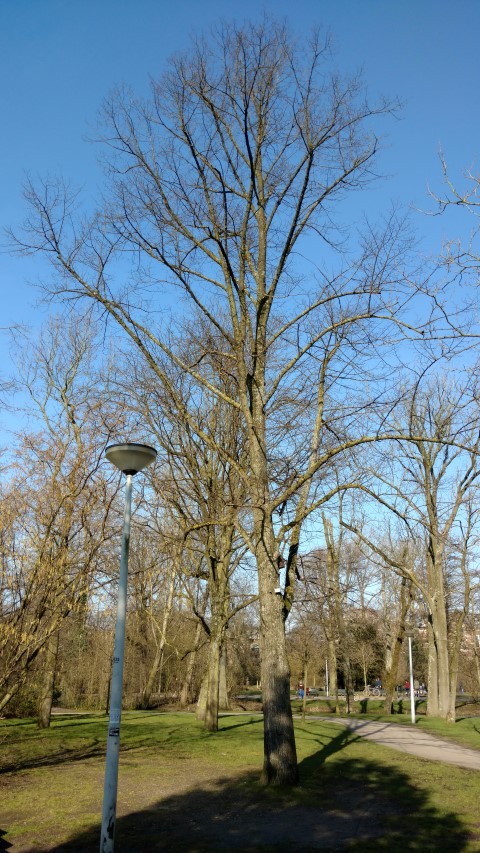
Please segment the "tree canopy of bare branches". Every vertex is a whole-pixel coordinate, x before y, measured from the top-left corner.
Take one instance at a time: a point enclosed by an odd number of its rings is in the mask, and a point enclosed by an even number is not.
[[[359,445],[378,440],[381,429],[392,346],[400,337],[415,338],[412,285],[404,270],[410,246],[400,216],[391,211],[377,228],[368,223],[349,245],[341,203],[373,178],[378,141],[373,123],[393,110],[389,103],[369,104],[358,79],[345,79],[331,70],[329,48],[314,32],[308,44],[296,42],[282,24],[266,19],[261,24],[223,25],[207,39],[196,39],[189,54],[175,57],[164,77],[152,83],[151,97],[144,102],[121,90],[105,101],[102,129],[108,180],[105,196],[96,214],[82,218],[76,198],[60,180],[27,187],[31,211],[22,247],[48,254],[56,272],[53,293],[91,300],[118,325],[141,354],[193,433],[222,456],[242,485],[242,504],[234,507],[236,528],[255,557],[258,574],[265,738],[264,781],[272,783],[296,783],[297,770],[284,625],[293,602],[297,555],[305,517],[349,483],[330,475],[331,464]],[[180,400],[168,369],[171,364],[189,376],[198,393],[209,394],[241,417],[247,451],[240,461],[205,428],[193,409]],[[196,321],[188,329],[196,346],[179,350],[169,334],[195,312]],[[432,318],[423,292],[422,333],[429,331]],[[278,576],[285,555],[283,582]]]

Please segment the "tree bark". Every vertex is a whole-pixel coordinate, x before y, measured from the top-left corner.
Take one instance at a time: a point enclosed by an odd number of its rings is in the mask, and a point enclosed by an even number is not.
[[[37,724],[39,728],[44,729],[50,727],[52,704],[53,706],[53,694],[59,646],[59,631],[57,630],[49,639],[46,646],[45,657],[38,706],[38,713]]]
[[[326,557],[326,565],[328,584],[328,605],[333,618],[334,629],[340,652],[335,658],[340,658],[344,678],[347,714],[351,713],[354,701],[354,695],[350,656],[348,648],[347,633],[343,612],[344,606],[340,584],[340,552],[341,542],[335,543],[332,521],[323,514],[322,519],[327,552]],[[336,713],[340,713],[340,705],[338,697],[338,685],[336,695]]]
[[[391,714],[393,710],[393,699],[398,678],[398,670],[403,643],[405,635],[405,627],[406,621],[411,605],[413,598],[412,583],[405,578],[402,578],[401,583],[399,607],[398,617],[395,621],[395,629],[393,633],[393,642],[387,644],[384,674],[383,679],[383,685],[385,689],[384,710],[385,714]]]
[[[165,605],[159,639],[158,638],[154,659],[151,666],[146,683],[142,692],[141,702],[140,707],[145,709],[149,707],[151,702],[151,698],[158,675],[162,668],[168,625],[170,619],[173,606],[175,586],[175,582],[177,574],[177,569],[175,564],[172,560],[170,571],[170,575],[167,598]],[[152,629],[155,630],[153,620],[152,621]]]
[[[257,558],[260,598],[260,632],[262,693],[264,720],[264,761],[261,779],[263,784],[282,785],[296,785],[298,781],[298,773],[296,749],[290,697],[290,668],[287,654],[285,633],[283,619],[283,598],[275,592],[278,580],[273,558],[273,548],[270,556],[264,547],[260,547]]]
[[[201,683],[198,700],[197,699],[196,716],[197,720],[204,722],[206,718],[207,697],[208,693],[208,671],[206,671]]]
[[[217,636],[211,636],[210,640],[209,649],[207,675],[207,691],[204,724],[207,731],[215,732],[218,731],[219,698],[220,676],[220,664],[222,653],[223,638],[217,634]]]
[[[337,671],[338,665],[335,638],[331,637],[328,640],[329,675],[329,694],[334,696],[335,702],[335,712],[338,716],[340,713],[340,706],[338,688],[338,676]]]
[[[427,716],[438,717],[439,713],[438,669],[437,648],[432,623],[432,617],[429,613],[427,634],[428,638],[428,688],[427,711]]]
[[[199,620],[196,626],[194,642],[194,647],[188,657],[185,676],[180,695],[180,707],[185,708],[193,701],[192,688],[193,677],[197,659],[198,649],[203,629],[201,622]]]
[[[450,670],[448,624],[447,619],[447,606],[443,565],[444,553],[439,534],[434,527],[436,516],[431,525],[430,539],[427,555],[427,574],[430,593],[429,610],[429,622],[430,628],[428,632],[429,646],[429,673],[427,715],[448,719],[450,704]],[[429,499],[432,504],[434,499]]]
[[[227,652],[225,638],[222,646],[220,662],[219,687],[219,710],[229,710],[230,705],[229,700],[227,680]]]

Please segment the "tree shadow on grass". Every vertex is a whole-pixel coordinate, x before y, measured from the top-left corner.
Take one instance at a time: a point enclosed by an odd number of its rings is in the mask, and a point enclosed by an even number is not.
[[[0,769],[0,776],[14,772],[17,773],[26,770],[57,766],[85,760],[91,758],[99,757],[105,754],[105,742],[95,740],[93,743],[74,748],[70,748],[63,746],[61,752],[55,752],[49,755],[40,756],[36,756],[32,758],[16,759],[11,762],[4,762]]]
[[[41,755],[32,755],[27,754],[22,757],[17,756],[12,760],[0,759],[0,776],[14,772],[39,768],[59,766],[104,756],[106,751],[108,718],[104,716],[96,720],[84,720],[79,716],[76,717],[55,717],[54,727],[59,730],[56,734],[63,735],[63,740],[51,739],[52,752]],[[143,748],[151,748],[153,734],[147,717],[162,717],[157,713],[147,713],[137,720],[129,720],[130,726],[133,722],[129,737],[121,746],[122,755]],[[189,733],[182,728],[178,728],[167,720],[168,741],[181,743],[188,747]],[[70,739],[77,737],[87,741],[70,746]],[[8,746],[24,739],[19,734],[18,738],[9,738]],[[32,733],[32,741],[38,736],[38,729]]]
[[[472,839],[455,813],[439,812],[429,801],[428,792],[415,788],[406,774],[395,768],[343,755],[341,762],[334,757],[357,737],[343,731],[326,743],[313,755],[300,763],[302,785],[295,789],[261,788],[254,773],[242,773],[235,777],[217,778],[177,794],[170,794],[152,805],[119,817],[117,821],[115,853],[141,853],[157,851],[172,853],[229,853],[235,851],[246,853],[285,853],[298,846],[304,851],[354,851],[360,853],[401,850],[410,853],[462,853]],[[56,847],[44,848],[57,853],[93,853],[99,846],[99,829],[98,825]]]
[[[252,714],[251,717],[245,717],[245,719],[240,722],[229,723],[224,721],[229,719],[225,716],[221,716],[223,723],[217,734],[221,736],[223,733],[227,733],[234,729],[245,727],[251,727],[257,725],[263,725],[263,715]]]
[[[12,846],[12,844],[7,841],[4,837],[6,835],[6,831],[0,829],[0,851],[4,852],[5,851],[9,851]]]
[[[0,775],[42,767],[48,767],[96,757],[105,753],[107,734],[107,724],[104,719],[100,721],[84,720],[80,717],[72,718],[63,718],[55,717],[51,730],[45,730],[46,744],[50,743],[52,751],[41,754],[31,754],[27,752],[22,756],[17,755],[10,761],[2,756],[0,760]],[[13,746],[17,743],[27,743],[29,736],[33,743],[39,735],[39,731],[35,728],[26,738],[20,732],[18,737],[9,736],[6,746]],[[69,745],[68,738],[76,734],[79,729],[78,736],[86,740],[88,731],[88,742],[75,745]],[[55,729],[60,729],[66,740],[57,740],[53,737],[49,740],[49,734]],[[69,721],[63,724],[64,719]],[[30,725],[35,721],[29,721]]]

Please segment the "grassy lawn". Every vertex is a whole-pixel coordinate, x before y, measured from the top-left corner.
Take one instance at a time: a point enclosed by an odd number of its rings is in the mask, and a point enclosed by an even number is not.
[[[295,790],[263,789],[258,784],[263,748],[263,725],[260,716],[224,716],[218,734],[205,733],[190,714],[130,712],[123,716],[116,847],[117,853],[136,853],[142,851],[286,851],[297,845],[307,850],[389,851],[444,851],[476,853],[480,850],[480,824],[478,814],[479,774],[472,771],[417,759],[362,739],[338,726],[309,719],[295,723],[301,782]],[[50,730],[40,732],[30,720],[0,721],[0,849],[20,853],[47,851],[82,853],[97,851],[107,723],[104,715],[56,718]]]

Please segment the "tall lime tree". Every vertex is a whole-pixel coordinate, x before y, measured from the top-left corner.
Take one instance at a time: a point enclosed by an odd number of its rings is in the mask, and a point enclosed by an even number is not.
[[[162,79],[153,82],[147,102],[120,91],[106,101],[103,118],[108,185],[97,215],[83,220],[62,181],[28,187],[31,214],[23,247],[48,253],[56,270],[55,293],[87,297],[113,318],[144,356],[167,392],[175,396],[168,363],[186,372],[205,393],[211,394],[241,416],[248,446],[243,462],[229,455],[228,447],[220,448],[246,496],[235,510],[237,528],[256,559],[260,605],[261,671],[265,729],[263,778],[266,783],[295,784],[298,772],[290,702],[290,677],[284,626],[293,600],[297,557],[304,520],[339,487],[329,473],[331,462],[356,445],[379,436],[371,421],[383,392],[376,355],[412,294],[401,271],[406,247],[396,215],[389,215],[378,232],[370,227],[349,254],[343,202],[372,179],[378,141],[372,125],[390,110],[388,103],[369,104],[357,79],[345,79],[330,70],[330,50],[317,34],[297,42],[282,24],[267,19],[259,24],[223,25],[208,38],[195,40],[188,54],[175,57]],[[201,315],[205,354],[217,354],[232,378],[229,389],[207,370],[195,346],[195,359],[181,354],[170,344],[172,328],[193,311]],[[187,423],[206,443],[210,441],[191,408],[182,411]]]

